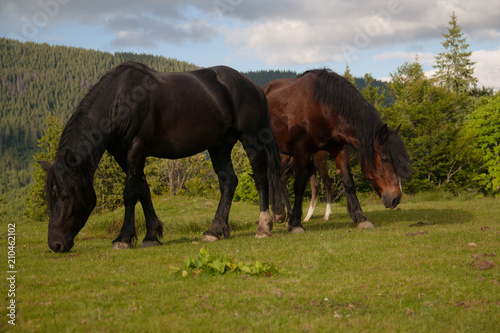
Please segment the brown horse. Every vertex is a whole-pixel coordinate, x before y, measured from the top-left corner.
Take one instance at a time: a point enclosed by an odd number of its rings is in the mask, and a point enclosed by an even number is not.
[[[263,89],[267,96],[272,128],[282,153],[294,157],[295,180],[294,185],[295,200],[291,215],[288,220],[289,232],[303,232],[305,228],[301,225],[302,203],[312,156],[319,151],[326,151],[334,157],[336,165],[340,172],[344,186],[348,211],[355,225],[359,228],[374,228],[373,224],[364,215],[355,194],[355,188],[349,165],[349,145],[358,148],[362,172],[371,183],[387,208],[395,208],[400,202],[402,196],[401,179],[409,179],[410,171],[409,159],[404,145],[398,134],[399,128],[394,131],[385,124],[376,110],[359,92],[354,86],[344,78],[333,72],[326,70],[314,70],[306,72],[297,78],[271,81]],[[275,214],[279,214],[281,207],[274,207]]]

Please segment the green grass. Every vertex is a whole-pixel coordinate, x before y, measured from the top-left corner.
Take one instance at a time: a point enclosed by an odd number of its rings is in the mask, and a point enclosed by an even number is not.
[[[500,323],[499,251],[500,247],[500,199],[477,198],[424,200],[420,197],[405,197],[400,210],[387,210],[370,196],[361,200],[364,211],[377,228],[373,230],[358,230],[353,227],[344,205],[335,204],[329,222],[321,221],[325,206],[320,204],[314,218],[304,225],[307,231],[303,234],[288,234],[285,225],[275,225],[272,238],[260,240],[254,238],[258,216],[258,206],[234,202],[231,213],[232,238],[214,243],[201,243],[202,233],[208,228],[216,208],[217,201],[196,198],[174,197],[154,200],[158,215],[165,225],[164,245],[156,248],[121,250],[111,250],[111,241],[117,234],[123,210],[92,217],[75,241],[75,247],[68,254],[55,254],[46,247],[47,225],[24,220],[4,221],[0,235],[5,245],[8,222],[16,222],[16,270],[17,330],[31,332],[147,332],[173,331],[194,332],[224,331],[262,332],[496,332]],[[186,257],[196,257],[202,247],[214,255],[225,255],[242,262],[269,262],[288,273],[262,277],[240,274],[211,275],[193,274],[186,277],[171,273],[170,266],[182,267]],[[144,232],[142,210],[138,204],[137,220],[140,245]],[[12,329],[3,313],[0,330]],[[478,264],[484,261],[490,263],[483,267]],[[7,303],[7,291],[2,296]]]

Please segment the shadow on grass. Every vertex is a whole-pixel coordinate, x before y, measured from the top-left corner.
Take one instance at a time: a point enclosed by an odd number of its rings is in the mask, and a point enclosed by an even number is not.
[[[165,239],[161,240],[162,244],[161,246],[166,246],[176,244],[180,244],[191,243],[195,241],[199,241],[200,240],[195,237],[180,237],[178,238],[166,240]],[[139,246],[142,245],[142,241],[139,245]]]
[[[468,222],[473,219],[473,215],[464,210],[458,209],[407,209],[403,210],[382,210],[372,211],[364,214],[377,227],[387,226],[396,223],[413,223],[409,226],[418,225],[434,225],[457,224]],[[331,214],[329,221],[323,221],[321,217],[314,217],[308,222],[302,223],[307,230],[330,230],[346,228],[354,228],[354,224],[347,214]]]

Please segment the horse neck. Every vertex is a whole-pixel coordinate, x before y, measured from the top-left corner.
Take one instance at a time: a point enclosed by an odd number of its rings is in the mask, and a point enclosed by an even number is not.
[[[83,178],[89,178],[93,181],[93,176],[106,149],[109,139],[108,131],[87,122],[79,122],[77,116],[69,121],[61,137],[59,148],[57,155],[57,161],[64,166],[66,170],[76,171]]]

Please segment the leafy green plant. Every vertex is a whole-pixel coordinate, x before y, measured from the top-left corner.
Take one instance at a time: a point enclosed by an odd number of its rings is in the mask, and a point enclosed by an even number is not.
[[[500,195],[500,133],[498,129],[500,125],[500,94],[497,95],[487,100],[469,115],[462,130],[461,147],[470,160],[470,179],[473,186],[478,185],[483,193],[490,195]]]
[[[211,275],[223,275],[227,273],[240,273],[258,276],[269,276],[277,274],[284,274],[285,271],[276,268],[272,263],[256,261],[253,263],[245,263],[241,261],[237,263],[230,257],[225,254],[215,255],[211,255],[205,248],[201,248],[197,257],[195,258],[187,257],[184,262],[184,268],[181,268],[173,266],[170,267],[172,273],[181,275],[183,277],[187,277],[191,275],[196,275],[204,273]]]

